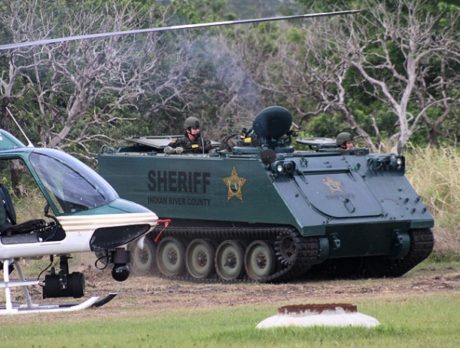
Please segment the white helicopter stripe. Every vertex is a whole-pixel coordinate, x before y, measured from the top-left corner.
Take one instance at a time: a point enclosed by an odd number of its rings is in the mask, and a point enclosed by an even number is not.
[[[31,243],[7,244],[1,245],[0,252],[0,259],[6,259],[24,257],[24,258],[41,256],[54,254],[55,255],[79,252],[85,252],[90,250],[90,240],[96,229],[103,227],[108,227],[132,225],[140,225],[144,224],[148,225],[152,228],[156,226],[158,218],[152,211],[145,213],[116,214],[96,215],[85,215],[65,216],[57,217],[66,234],[65,239],[58,241],[51,241]]]
[[[154,212],[147,212],[145,213],[115,214],[97,215],[82,215],[62,216],[56,217],[66,233],[92,231],[102,227],[112,227],[120,225],[133,225],[148,224],[155,227],[158,217]]]

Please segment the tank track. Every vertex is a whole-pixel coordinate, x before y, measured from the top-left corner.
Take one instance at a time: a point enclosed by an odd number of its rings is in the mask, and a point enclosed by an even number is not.
[[[434,238],[431,229],[415,229],[409,231],[410,239],[410,248],[408,254],[400,259],[394,259],[387,256],[348,258],[337,260],[329,260],[313,269],[313,277],[326,278],[340,278],[399,277],[406,273],[427,258],[433,250],[434,242]]]
[[[214,248],[220,243],[227,240],[236,240],[245,246],[256,240],[262,240],[267,242],[272,246],[275,253],[276,265],[275,272],[261,279],[257,280],[257,282],[280,282],[292,280],[307,272],[317,260],[319,256],[319,239],[315,237],[302,238],[295,229],[287,227],[178,227],[170,226],[160,238],[174,237],[186,244],[195,239],[202,239],[213,241]],[[219,278],[214,271],[212,276],[204,279],[198,279],[193,277],[185,270],[183,275],[171,277],[163,275],[160,275],[164,278],[204,283],[220,283],[255,282],[245,272],[241,278],[229,281]],[[286,241],[287,239],[291,240],[293,253],[288,256],[285,255],[283,247],[279,246],[281,241]]]
[[[406,256],[398,260],[392,260],[388,266],[387,270],[384,272],[384,276],[393,277],[400,277],[428,257],[432,251],[434,246],[434,237],[431,229],[419,229],[417,230],[412,230],[409,232],[411,240],[410,250]]]

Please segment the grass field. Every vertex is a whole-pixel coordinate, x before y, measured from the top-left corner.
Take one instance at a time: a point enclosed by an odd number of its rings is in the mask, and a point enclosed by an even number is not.
[[[382,323],[375,329],[355,328],[307,328],[258,330],[254,328],[258,322],[276,313],[277,304],[268,304],[261,306],[211,307],[200,309],[176,309],[151,312],[146,308],[130,308],[118,309],[114,304],[102,309],[69,314],[33,315],[0,318],[0,347],[177,347],[456,347],[460,346],[460,292],[420,295],[410,298],[401,294],[396,297],[375,299],[354,300],[360,312],[373,316]]]

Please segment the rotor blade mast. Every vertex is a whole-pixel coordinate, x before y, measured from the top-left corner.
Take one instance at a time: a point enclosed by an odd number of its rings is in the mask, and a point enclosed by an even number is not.
[[[353,14],[361,11],[359,10],[345,10],[347,11],[342,11],[318,13],[297,15],[268,17],[255,19],[247,19],[215,22],[191,24],[178,25],[163,27],[159,27],[113,32],[100,33],[80,35],[59,38],[47,39],[17,43],[0,45],[0,50],[6,50],[26,47],[39,46],[57,43],[90,39],[105,38],[116,36],[130,35],[135,34],[180,30],[197,29],[211,27],[257,23],[273,21],[289,20],[322,17]]]

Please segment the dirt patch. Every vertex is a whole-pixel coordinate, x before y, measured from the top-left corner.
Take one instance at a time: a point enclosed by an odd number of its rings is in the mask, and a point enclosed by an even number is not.
[[[352,304],[342,303],[328,303],[326,304],[311,304],[291,305],[283,306],[277,309],[279,314],[295,314],[312,313],[319,314],[326,311],[334,311],[339,308],[348,313],[357,312],[357,306]]]
[[[439,266],[433,267],[429,265],[420,267],[399,278],[388,278],[374,279],[303,281],[279,284],[238,283],[234,284],[204,283],[196,283],[164,279],[152,276],[142,277],[131,276],[126,282],[117,282],[112,279],[109,269],[101,271],[88,264],[74,265],[73,270],[84,271],[86,278],[86,295],[105,295],[111,292],[115,292],[119,294],[117,298],[105,306],[106,310],[94,312],[97,317],[120,311],[130,313],[140,310],[148,312],[161,311],[169,311],[173,309],[198,309],[223,306],[227,307],[243,305],[272,304],[277,307],[295,304],[314,304],[342,302],[353,303],[357,300],[369,298],[381,299],[386,298],[408,298],[420,295],[434,293],[460,293],[460,267]],[[40,289],[35,288],[32,292],[35,302],[43,303]],[[15,300],[21,300],[22,292],[16,289],[14,294]],[[47,298],[46,302],[64,302],[62,298],[49,301]],[[67,299],[66,302],[76,302],[76,299]],[[3,298],[3,290],[0,297]]]
[[[120,294],[117,305],[122,306],[135,306],[139,308],[144,308],[148,307],[155,310],[178,308],[200,308],[212,306],[233,306],[247,304],[263,304],[274,303],[282,305],[304,303],[321,303],[341,300],[352,301],[359,298],[405,296],[442,292],[460,292],[460,269],[445,267],[443,268],[422,268],[410,272],[405,276],[398,278],[306,281],[282,284],[262,284],[252,283],[230,284],[218,284],[196,283],[169,280],[156,277],[132,277],[124,283],[117,283],[113,281],[108,273],[99,274],[93,273],[87,282],[89,290],[93,289],[99,293],[114,291]]]

